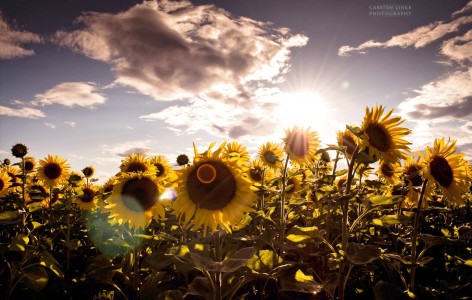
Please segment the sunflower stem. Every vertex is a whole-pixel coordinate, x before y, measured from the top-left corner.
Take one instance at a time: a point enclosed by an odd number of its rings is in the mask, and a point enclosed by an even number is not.
[[[285,161],[285,163],[282,176],[282,190],[281,194],[280,213],[280,219],[279,250],[279,257],[282,257],[284,249],[285,229],[285,193],[286,187],[287,171],[289,159],[289,158],[288,154]],[[278,262],[278,257],[277,260]]]
[[[28,230],[26,226],[26,208],[25,189],[26,180],[25,165],[25,160],[23,156],[21,159],[22,179],[22,200],[21,205],[22,211],[21,216],[21,220],[25,234],[29,233],[28,232]]]
[[[418,203],[417,209],[415,213],[415,217],[414,224],[411,241],[411,261],[412,265],[410,273],[410,290],[413,292],[415,288],[415,276],[417,265],[416,266],[417,260],[417,254],[416,256],[417,248],[417,238],[420,228],[420,223],[421,209],[424,196],[428,179],[425,179],[422,186],[421,191],[420,197]]]
[[[133,264],[134,272],[133,270],[134,275],[133,282],[133,288],[136,294],[136,298],[140,298],[138,297],[139,293],[139,283],[140,285],[139,278],[139,262],[140,250],[140,246],[137,246],[133,252],[134,260]]]
[[[215,250],[215,260],[220,263],[223,259],[222,258],[222,241],[220,229],[214,236]],[[214,281],[215,283],[214,300],[220,300],[221,298],[221,291],[222,273],[217,271],[216,271],[214,275],[215,279]]]

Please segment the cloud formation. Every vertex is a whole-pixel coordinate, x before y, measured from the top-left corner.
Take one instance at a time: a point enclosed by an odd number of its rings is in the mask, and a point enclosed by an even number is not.
[[[28,118],[35,119],[45,117],[44,113],[41,111],[35,108],[26,107],[18,108],[12,108],[0,105],[0,115],[7,116],[24,118]]]
[[[97,87],[95,84],[88,82],[65,82],[55,86],[44,93],[35,95],[36,100],[32,101],[34,105],[42,105],[42,106],[55,104],[59,104],[68,107],[72,107],[77,106],[87,108],[93,108],[97,105],[104,104],[107,98],[99,92]]]
[[[0,59],[4,59],[6,60],[19,58],[34,55],[35,53],[33,50],[24,48],[24,45],[38,43],[42,43],[42,38],[37,34],[30,32],[25,31],[17,30],[13,28],[7,23],[0,10]]]

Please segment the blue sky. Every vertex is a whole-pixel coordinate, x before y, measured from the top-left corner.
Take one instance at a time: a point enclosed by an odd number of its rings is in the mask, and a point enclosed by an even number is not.
[[[459,149],[472,158],[472,0],[368,0],[339,1],[311,0],[129,1],[102,0],[98,1],[2,0],[0,6],[0,158],[11,158],[10,147],[17,142],[27,143],[31,155],[41,159],[48,154],[57,154],[66,158],[75,171],[93,164],[101,181],[116,173],[122,158],[133,151],[167,155],[172,162],[181,153],[191,154],[192,141],[203,148],[213,141],[236,140],[245,144],[252,153],[267,140],[280,141],[284,129],[295,124],[309,125],[319,132],[323,143],[334,143],[336,131],[349,123],[360,124],[366,107],[381,103],[407,119],[406,125],[414,131],[409,138],[413,150],[420,150],[442,136],[458,139]]]

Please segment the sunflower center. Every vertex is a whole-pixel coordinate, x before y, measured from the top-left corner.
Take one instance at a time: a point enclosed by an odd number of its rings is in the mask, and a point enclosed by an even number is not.
[[[142,171],[140,172],[145,172],[147,169],[146,165],[140,162],[131,162],[126,169],[127,169],[127,172],[137,172]]]
[[[342,146],[345,146],[346,148],[346,152],[350,155],[352,155],[354,152],[356,147],[356,143],[353,138],[349,135],[343,135],[342,138]]]
[[[199,166],[197,170],[197,177],[199,181],[205,184],[207,184],[211,183],[216,179],[217,175],[216,169],[210,164],[204,164],[200,166]]]
[[[92,201],[93,200],[95,196],[95,192],[92,189],[88,188],[84,188],[83,191],[83,196],[81,198],[82,201],[87,203]]]
[[[448,162],[444,157],[440,156],[434,156],[430,163],[430,170],[431,174],[434,178],[441,186],[446,187],[446,188],[450,186],[453,180],[453,172],[451,167]]]
[[[302,132],[297,132],[296,130],[289,138],[287,144],[289,148],[294,155],[298,157],[305,157],[309,152],[309,147],[307,135]]]
[[[26,171],[30,172],[31,171],[34,169],[34,163],[31,161],[26,161],[24,166],[25,170]]]
[[[270,151],[266,151],[263,155],[265,160],[270,164],[276,164],[278,161],[278,157],[273,153],[275,152]]]
[[[5,184],[1,178],[0,181],[0,191],[4,189],[3,188],[5,187]]]
[[[421,186],[422,182],[422,179],[420,175],[419,176],[419,171],[421,170],[418,166],[414,165],[410,165],[412,166],[409,166],[406,172],[407,177],[408,175],[408,180],[413,184],[411,185],[416,187]]]
[[[394,175],[394,171],[390,164],[386,163],[382,163],[381,168],[381,172],[384,176],[388,177],[392,177]]]
[[[259,168],[253,168],[255,169],[251,169],[249,173],[250,177],[255,181],[262,181],[262,170]]]
[[[163,165],[161,164],[155,164],[155,165],[157,169],[156,176],[159,177],[163,175],[165,171],[165,169]]]
[[[375,123],[368,125],[365,131],[369,138],[369,144],[376,148],[378,150],[384,152],[390,149],[392,141],[391,142],[391,137],[389,133],[385,127],[381,124]]]
[[[211,210],[218,210],[224,208],[232,201],[236,194],[237,188],[236,180],[229,168],[224,163],[217,161],[213,161],[201,165],[192,171],[189,175],[187,182],[187,188],[189,197],[198,207]]]
[[[129,196],[127,197],[123,197],[123,201],[126,207],[131,210],[139,212],[150,208],[157,202],[158,194],[158,190],[157,186],[151,179],[143,177],[142,179],[136,178],[131,179],[124,184],[122,192],[122,196]]]
[[[49,163],[44,166],[44,173],[47,178],[52,179],[56,179],[60,177],[62,173],[62,169],[60,165],[56,163]]]

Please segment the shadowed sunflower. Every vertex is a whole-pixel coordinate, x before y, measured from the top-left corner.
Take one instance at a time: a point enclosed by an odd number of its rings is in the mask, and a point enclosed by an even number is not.
[[[21,174],[21,170],[18,167],[14,166],[8,165],[3,167],[3,169],[8,175],[9,176],[11,185],[9,191],[13,193],[13,192],[20,191],[21,187],[20,186],[21,182],[21,178],[18,176]]]
[[[24,166],[25,172],[30,172],[34,171],[34,170],[36,166],[36,161],[34,157],[33,157],[27,156],[29,157],[25,157],[24,162]]]
[[[357,146],[357,144],[358,138],[348,129],[343,130],[345,131],[338,131],[337,134],[337,142],[339,146],[347,147],[346,148],[345,153],[349,160],[352,156]]]
[[[132,153],[130,156],[122,160],[122,163],[120,167],[121,171],[121,172],[125,173],[140,172],[144,173],[148,175],[155,175],[157,171],[155,166],[148,160],[144,154],[138,153],[139,154]]]
[[[163,180],[165,179],[167,182],[171,182],[175,181],[177,177],[169,161],[165,156],[161,155],[157,156],[155,156],[150,159],[150,163],[155,166],[156,170],[155,176],[160,179]]]
[[[379,167],[376,173],[380,177],[378,178],[383,178],[387,184],[394,185],[400,182],[400,179],[398,175],[398,170],[400,166],[396,163],[391,163],[383,161],[379,162]]]
[[[464,158],[464,154],[456,153],[456,140],[445,142],[444,138],[434,140],[433,148],[427,147],[424,162],[425,167],[424,172],[425,179],[428,179],[427,189],[426,193],[430,196],[435,182],[436,183],[445,197],[450,201],[453,201],[459,204],[464,204],[462,197],[464,194],[468,192],[471,181],[469,171],[470,173],[470,165]]]
[[[222,151],[222,158],[230,160],[235,160],[239,162],[239,164],[243,164],[249,162],[250,158],[249,154],[246,149],[247,148],[238,142],[232,142],[226,144]]]
[[[285,131],[286,135],[284,139],[286,153],[288,154],[293,164],[297,164],[303,166],[311,166],[315,158],[316,152],[320,144],[316,132],[312,131],[308,128],[304,128],[296,126],[293,128]]]
[[[26,189],[25,198],[25,202],[28,203],[43,201],[48,197],[48,193],[42,183],[38,181],[39,182],[32,183],[28,185],[27,185]]]
[[[302,175],[297,175],[293,176],[289,176],[287,179],[286,184],[285,194],[289,197],[293,197],[297,195],[302,189]]]
[[[244,212],[253,211],[251,206],[255,203],[256,197],[255,193],[250,189],[251,183],[248,178],[242,176],[243,170],[235,161],[230,161],[221,157],[221,153],[224,143],[215,151],[211,153],[211,145],[207,152],[199,154],[194,145],[195,151],[195,156],[193,164],[181,170],[179,176],[177,192],[178,196],[173,205],[175,211],[180,221],[187,225],[193,224],[195,230],[204,226],[204,235],[208,227],[214,232],[219,226],[227,232],[231,232],[233,227],[244,217]]]
[[[119,224],[128,224],[132,228],[144,228],[151,222],[152,218],[164,217],[165,211],[159,200],[162,193],[162,188],[155,177],[147,174],[133,172],[121,175],[114,184],[112,194],[106,201],[108,204],[104,209],[110,212],[109,217],[117,220]]]
[[[69,165],[67,164],[65,159],[56,155],[52,156],[53,155],[48,155],[48,157],[44,159],[39,161],[40,166],[39,166],[37,171],[39,179],[47,186],[55,186],[59,184],[68,177],[69,169]]]
[[[282,168],[282,164],[281,159],[283,155],[283,151],[279,146],[278,144],[271,142],[267,142],[259,148],[258,155],[263,164],[264,165],[274,170],[279,170]]]
[[[262,183],[263,178],[265,181],[273,179],[275,177],[275,173],[270,169],[265,167],[264,166],[261,160],[254,160],[250,162],[248,174],[251,180],[258,183]]]
[[[86,178],[90,178],[94,175],[95,171],[95,168],[92,166],[89,166],[85,167],[82,171],[82,172],[85,177]]]
[[[8,189],[11,185],[10,178],[8,174],[4,170],[0,170],[0,197],[4,197],[9,191]]]
[[[393,109],[384,115],[384,107],[380,105],[372,109],[366,108],[366,114],[362,125],[363,135],[362,134],[361,150],[368,148],[368,154],[373,160],[382,159],[387,162],[394,162],[406,157],[405,152],[409,151],[409,143],[402,138],[410,133],[410,129],[399,127],[405,120],[403,120],[399,117],[391,117]]]
[[[75,190],[77,196],[73,200],[76,205],[82,210],[89,211],[93,209],[97,204],[98,200],[98,194],[96,188],[90,185],[87,185],[80,187]]]
[[[422,169],[423,167],[419,160],[421,159],[418,155],[416,159],[410,155],[404,162],[403,169],[403,177],[405,182],[407,186],[407,190],[406,194],[405,203],[406,206],[416,206],[419,199],[420,191],[423,182],[422,173]],[[425,200],[422,204],[426,204]]]

